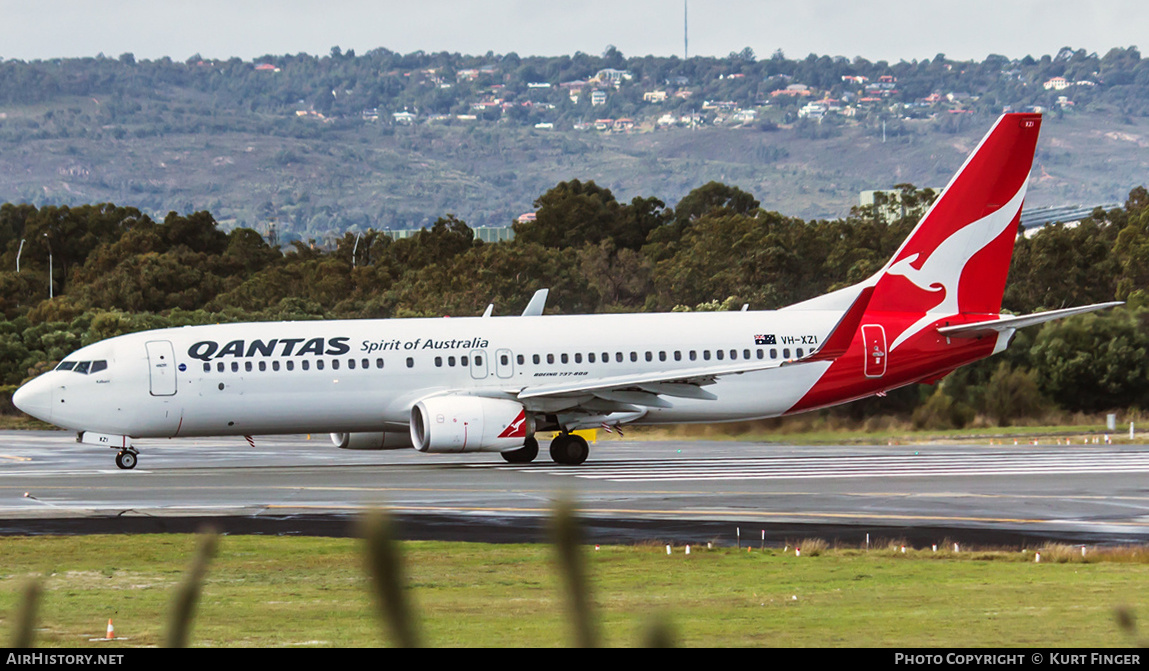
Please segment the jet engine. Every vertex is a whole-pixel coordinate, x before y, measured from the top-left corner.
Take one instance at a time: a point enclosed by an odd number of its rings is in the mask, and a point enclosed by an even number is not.
[[[335,446],[342,449],[359,450],[377,450],[407,448],[412,447],[410,432],[370,432],[368,433],[334,433],[330,434],[331,439]]]
[[[441,453],[476,452],[501,452],[522,447],[526,439],[534,433],[534,421],[521,404],[512,400],[457,395],[433,397],[417,402],[411,412],[411,439],[416,449],[422,452]]]

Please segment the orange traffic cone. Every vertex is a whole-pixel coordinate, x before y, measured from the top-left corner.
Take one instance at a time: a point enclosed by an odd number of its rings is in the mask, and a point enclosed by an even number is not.
[[[111,640],[115,638],[113,623],[111,617],[108,622],[107,630],[106,635],[106,640]]]

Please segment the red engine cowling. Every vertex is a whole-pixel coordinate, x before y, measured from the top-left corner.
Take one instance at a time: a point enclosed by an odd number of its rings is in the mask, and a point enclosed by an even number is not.
[[[449,453],[488,451],[501,452],[521,447],[528,436],[534,433],[533,420],[520,403],[511,400],[466,396],[442,396],[425,399],[415,404],[411,417],[411,439],[416,449],[422,452]]]
[[[366,433],[334,433],[330,434],[331,439],[335,446],[342,449],[359,450],[377,450],[407,448],[413,447],[409,432],[368,432]]]

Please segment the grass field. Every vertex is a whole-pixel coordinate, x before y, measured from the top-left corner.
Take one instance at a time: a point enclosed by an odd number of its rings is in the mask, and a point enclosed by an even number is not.
[[[677,646],[1037,646],[1066,647],[1127,646],[1146,636],[1125,631],[1117,622],[1118,607],[1142,622],[1149,616],[1149,569],[1144,548],[1108,552],[1092,548],[1084,561],[1078,548],[1046,548],[1043,562],[1034,563],[1034,551],[934,552],[930,550],[817,549],[806,541],[807,552],[693,548],[689,557],[678,547],[670,557],[661,545],[587,548],[585,554],[600,641],[607,646],[640,646],[652,621],[668,622]],[[361,540],[230,535],[219,539],[218,550],[208,569],[190,640],[193,646],[370,646],[390,643],[368,590]],[[196,538],[188,535],[0,537],[0,636],[10,641],[20,593],[31,577],[39,577],[43,590],[38,609],[36,643],[39,647],[152,646],[162,643],[173,597],[194,552]],[[408,542],[402,545],[409,587],[422,643],[431,646],[567,646],[574,640],[551,546]],[[88,642],[103,635],[110,617],[121,640],[111,643]]]

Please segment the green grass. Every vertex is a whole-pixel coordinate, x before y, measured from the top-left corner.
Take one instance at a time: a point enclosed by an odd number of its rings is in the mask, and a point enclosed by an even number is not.
[[[668,621],[679,646],[1125,646],[1135,641],[1117,625],[1116,608],[1128,607],[1139,622],[1149,617],[1149,566],[1144,549],[1081,560],[1072,549],[1050,550],[1042,563],[1033,563],[1033,551],[949,552],[827,549],[814,558],[776,550],[694,549],[689,557],[678,548],[668,557],[662,545],[590,548],[585,552],[600,636],[607,646],[636,646],[656,617]],[[210,564],[190,637],[194,646],[368,646],[389,643],[369,593],[360,540],[343,539],[231,536],[220,539],[217,555]],[[84,647],[113,620],[122,646],[152,646],[161,643],[174,592],[191,560],[197,539],[187,535],[0,537],[0,637],[9,642],[20,591],[31,577],[40,577],[44,589],[37,616],[37,645]],[[408,585],[424,643],[431,646],[566,646],[573,641],[551,547],[543,545],[497,545],[431,542],[403,543]]]

